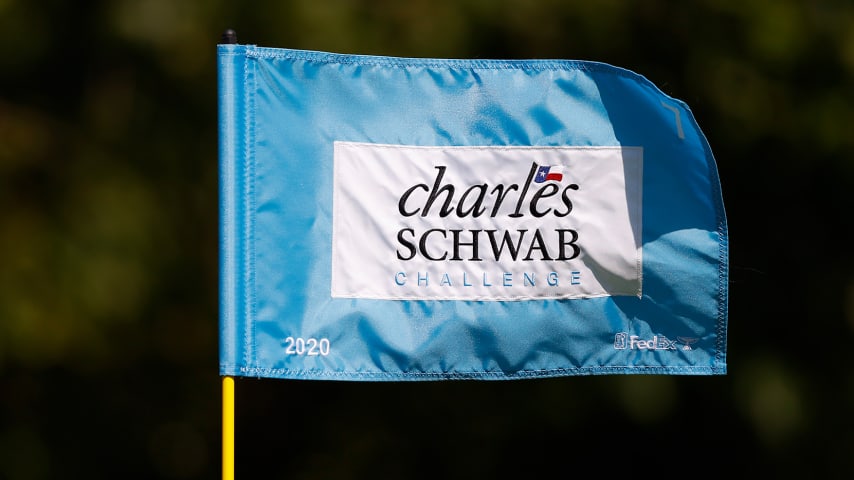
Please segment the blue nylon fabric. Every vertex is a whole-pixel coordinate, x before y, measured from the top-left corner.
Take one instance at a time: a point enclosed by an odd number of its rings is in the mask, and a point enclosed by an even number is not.
[[[579,375],[626,374],[725,375],[728,289],[728,232],[716,165],[710,148],[687,105],[668,96],[639,74],[601,63],[563,60],[446,60],[347,55],[240,45],[222,45],[218,47],[220,158],[220,374],[271,378],[392,381],[458,379],[511,379]],[[402,301],[331,298],[332,150],[334,141],[423,146],[642,146],[644,150],[643,193],[643,295],[639,297],[607,297],[576,300],[489,301]],[[329,339],[328,355],[286,355],[286,338]],[[630,336],[647,341],[671,340],[672,349],[614,348]]]

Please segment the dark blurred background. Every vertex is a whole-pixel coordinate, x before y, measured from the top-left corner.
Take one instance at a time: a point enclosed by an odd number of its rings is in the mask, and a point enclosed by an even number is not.
[[[337,1],[321,0],[235,2],[190,0],[0,1],[0,479],[219,478],[221,398],[217,345],[217,124],[215,46],[225,28],[236,29],[240,43],[352,53],[426,57],[583,59],[610,63],[643,74],[666,93],[688,102],[717,159],[730,228],[731,268],[728,375],[715,377],[611,376],[494,382],[363,383],[237,379],[237,478],[341,479],[382,478],[502,478],[512,472],[531,477],[620,476],[709,477],[738,472],[769,478],[854,478],[854,264],[851,245],[854,172],[854,3],[848,0],[550,1],[479,0]]]

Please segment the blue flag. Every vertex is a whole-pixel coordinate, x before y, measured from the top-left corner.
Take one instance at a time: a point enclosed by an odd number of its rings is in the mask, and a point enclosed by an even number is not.
[[[381,381],[464,379],[504,379],[611,374],[725,375],[728,281],[728,231],[715,159],[687,104],[664,94],[641,75],[603,63],[563,60],[452,60],[350,55],[239,45],[218,45],[220,166],[220,375],[270,378]]]

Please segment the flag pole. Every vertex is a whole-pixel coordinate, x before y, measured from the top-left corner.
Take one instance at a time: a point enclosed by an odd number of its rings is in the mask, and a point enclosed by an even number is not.
[[[230,376],[222,376],[222,480],[234,480],[235,430],[235,406],[234,379]],[[232,29],[226,29],[221,36],[221,43],[226,44],[237,44],[237,33]]]
[[[223,480],[234,480],[234,475],[234,381],[233,377],[228,376],[224,376],[222,380],[222,463],[222,476]]]

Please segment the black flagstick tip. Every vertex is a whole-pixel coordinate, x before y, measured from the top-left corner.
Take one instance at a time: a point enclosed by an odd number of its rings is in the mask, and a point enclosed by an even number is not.
[[[237,34],[235,30],[231,29],[227,29],[221,36],[223,44],[237,44]]]

